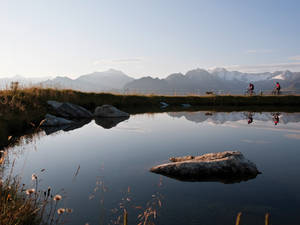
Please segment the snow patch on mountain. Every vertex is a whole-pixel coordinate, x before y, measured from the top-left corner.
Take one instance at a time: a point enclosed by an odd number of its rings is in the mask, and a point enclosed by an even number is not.
[[[260,74],[252,73],[244,73],[237,71],[229,71],[224,68],[216,68],[208,71],[219,78],[228,81],[232,81],[237,80],[235,81],[250,82],[254,82],[271,79],[272,75],[271,73],[258,73]]]

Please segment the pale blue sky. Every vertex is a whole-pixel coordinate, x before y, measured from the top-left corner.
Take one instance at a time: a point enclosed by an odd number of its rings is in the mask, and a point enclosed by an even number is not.
[[[195,68],[226,67],[230,69],[253,72],[258,71],[269,71],[289,69],[293,71],[300,71],[300,1],[296,0],[223,0],[116,0],[48,0],[0,0],[0,77],[9,76],[18,74],[28,76],[49,76],[64,75],[74,77],[95,71],[102,71],[110,68],[119,69],[131,76],[138,77],[149,75],[156,77],[164,77],[173,72],[183,72]]]

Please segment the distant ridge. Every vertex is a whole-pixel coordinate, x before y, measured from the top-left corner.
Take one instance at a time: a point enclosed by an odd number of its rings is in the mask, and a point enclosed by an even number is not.
[[[53,87],[65,89],[64,88],[77,90],[90,92],[111,91],[118,91],[123,89],[124,85],[134,80],[134,79],[125,74],[121,71],[111,69],[103,72],[95,72],[88,74],[83,75],[75,79],[71,79],[67,77],[57,77],[51,80],[49,80],[39,83],[44,87]]]
[[[47,87],[63,89],[71,89],[89,92],[111,92],[109,91],[124,93],[145,93],[168,94],[184,94],[191,93],[202,94],[208,91],[212,91],[216,93],[231,93],[233,94],[244,93],[250,81],[255,84],[255,91],[268,91],[272,90],[276,81],[279,81],[284,90],[300,92],[300,72],[282,71],[259,73],[245,73],[237,71],[229,71],[223,68],[217,68],[212,70],[197,69],[189,70],[186,74],[178,73],[171,74],[165,78],[160,79],[148,76],[137,79],[132,78],[121,71],[112,69],[101,72],[95,72],[83,75],[75,79],[58,76],[52,79],[43,80],[41,79],[28,79],[21,76],[17,76],[12,78],[4,78],[0,79],[0,88],[4,88],[12,81],[18,81],[22,84],[31,85],[39,85],[43,87]]]
[[[173,94],[181,94],[194,93],[203,94],[208,91],[212,91],[215,93],[228,93],[237,94],[244,93],[248,86],[249,82],[254,83],[256,91],[266,91],[270,92],[273,88],[276,81],[280,82],[283,89],[296,92],[300,92],[300,72],[283,71],[260,73],[244,73],[237,71],[228,71],[223,68],[216,68],[218,69],[210,70],[196,69],[189,71],[185,74],[177,73],[170,75],[164,79],[151,78],[151,77],[137,79],[125,85],[126,90],[145,93]]]

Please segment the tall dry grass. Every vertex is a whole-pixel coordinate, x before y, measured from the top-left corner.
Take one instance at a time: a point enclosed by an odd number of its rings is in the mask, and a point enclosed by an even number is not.
[[[19,176],[13,175],[13,172],[15,161],[12,162],[10,171],[9,171],[8,175],[4,175],[5,162],[8,156],[7,151],[3,151],[0,159],[0,225],[55,225],[64,224],[67,214],[72,212],[72,210],[68,208],[59,208],[62,200],[62,196],[53,194],[51,189],[49,186],[46,190],[40,189],[39,184],[40,179],[38,175],[32,173],[32,184],[30,187],[26,187],[26,185],[21,183],[22,178]]]

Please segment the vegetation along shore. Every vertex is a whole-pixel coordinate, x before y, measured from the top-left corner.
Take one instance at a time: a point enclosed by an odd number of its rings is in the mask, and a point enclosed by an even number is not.
[[[68,102],[80,105],[92,111],[98,106],[105,104],[109,104],[121,109],[132,114],[150,112],[173,111],[191,111],[200,110],[223,111],[240,111],[244,110],[259,111],[291,111],[300,111],[300,95],[282,95],[278,96],[266,95],[256,95],[252,96],[242,95],[202,95],[178,96],[156,95],[124,95],[108,93],[90,93],[71,90],[44,89],[42,88],[30,88],[20,89],[16,87],[6,90],[0,90],[0,119],[1,127],[4,128],[0,138],[2,146],[8,144],[7,137],[12,136],[24,135],[26,131],[30,132],[38,127],[39,123],[43,120],[46,113],[51,113],[51,109],[47,103],[48,100],[54,100],[62,102]],[[167,108],[163,107],[165,103],[169,106]]]

